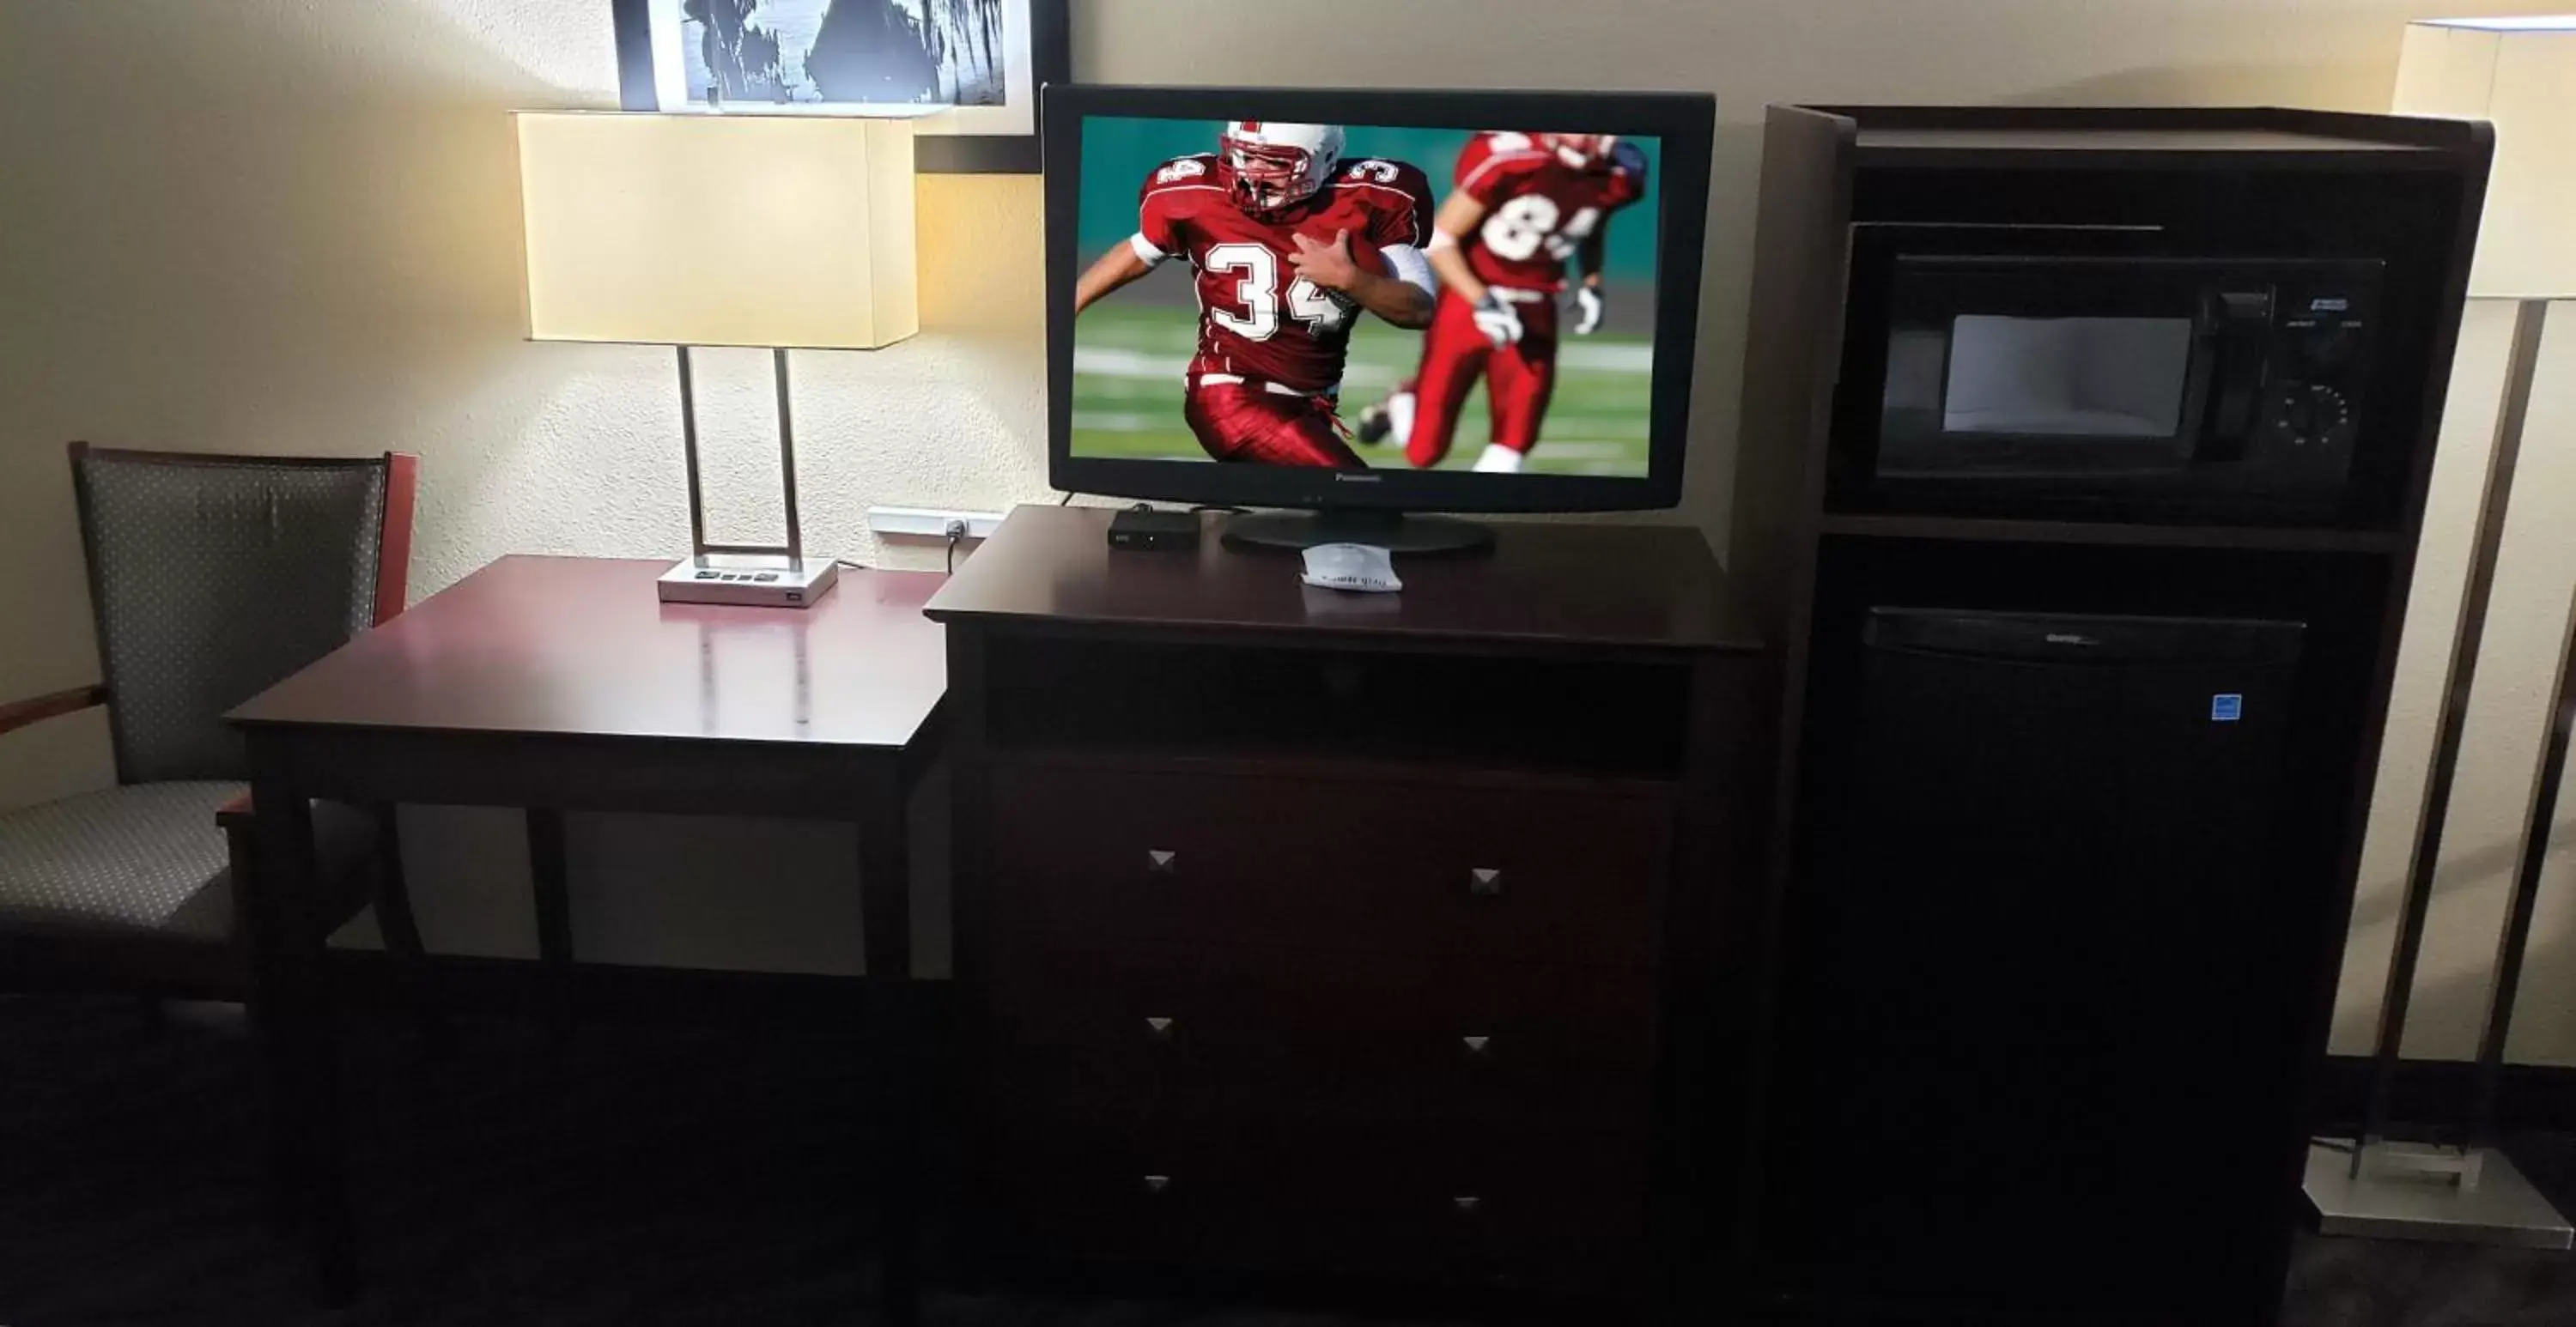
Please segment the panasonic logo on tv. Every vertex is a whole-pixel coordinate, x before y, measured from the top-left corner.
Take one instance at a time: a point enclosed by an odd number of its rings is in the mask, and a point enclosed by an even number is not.
[[[1349,483],[1376,483],[1381,481],[1382,476],[1371,473],[1347,472],[1338,472],[1334,475],[1336,482]]]

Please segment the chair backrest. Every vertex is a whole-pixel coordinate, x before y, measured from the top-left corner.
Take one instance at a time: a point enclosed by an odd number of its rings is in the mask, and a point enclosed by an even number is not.
[[[246,777],[240,741],[222,720],[224,712],[338,647],[367,625],[400,610],[409,543],[411,457],[390,455],[361,459],[269,458],[103,450],[72,444],[72,466],[119,778],[127,782]]]

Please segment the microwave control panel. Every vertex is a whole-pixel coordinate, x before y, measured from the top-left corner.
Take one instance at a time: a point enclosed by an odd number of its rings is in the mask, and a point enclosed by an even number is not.
[[[2313,479],[2340,475],[2349,468],[2363,408],[2369,363],[2368,351],[2377,296],[2375,272],[2366,277],[2347,266],[2334,273],[2283,281],[2272,288],[2270,326],[2257,414],[2246,459],[2258,468]]]

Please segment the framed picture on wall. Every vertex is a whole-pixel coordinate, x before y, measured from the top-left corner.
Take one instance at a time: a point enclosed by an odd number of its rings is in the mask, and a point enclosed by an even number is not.
[[[1034,173],[1041,169],[1036,114],[1037,88],[1069,77],[1068,0],[612,0],[625,110],[708,110],[718,98],[725,106],[817,114],[918,113],[926,106],[945,108],[925,116],[916,127],[918,169],[940,173]]]

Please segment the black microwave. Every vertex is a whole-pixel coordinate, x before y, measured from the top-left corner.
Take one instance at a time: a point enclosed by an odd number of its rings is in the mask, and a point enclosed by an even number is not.
[[[1837,438],[1837,453],[1871,506],[1887,510],[2114,519],[2294,519],[2330,517],[2339,509],[2367,428],[2374,327],[2384,268],[2378,260],[1908,252],[1898,235],[1865,272],[1856,266],[1838,432],[1874,428],[1874,436]]]

